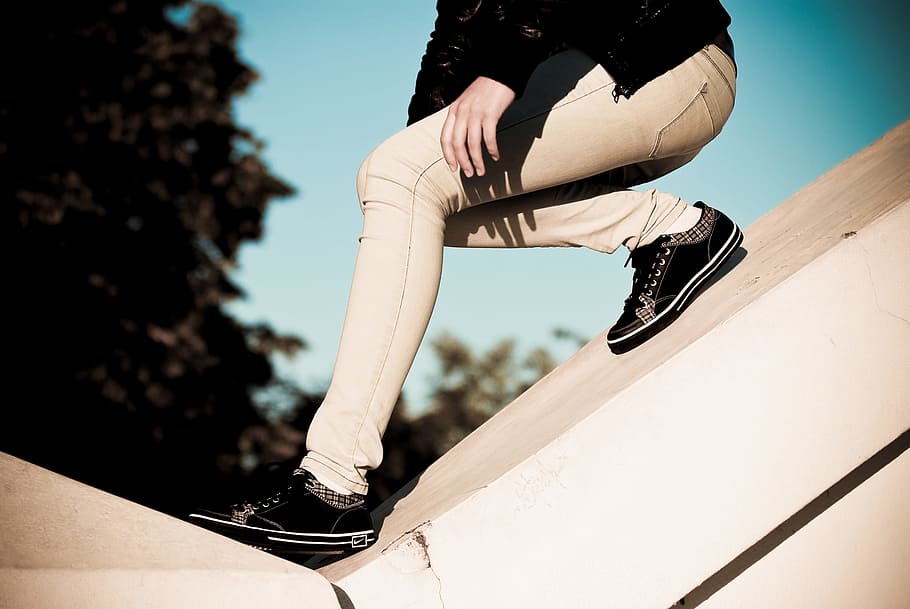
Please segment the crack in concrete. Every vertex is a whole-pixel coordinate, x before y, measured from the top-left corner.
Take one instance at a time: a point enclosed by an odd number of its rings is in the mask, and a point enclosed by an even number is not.
[[[427,536],[427,532],[431,526],[431,521],[425,521],[401,535],[382,551],[382,554],[389,554],[393,565],[404,575],[412,575],[425,571],[429,571],[436,583],[436,593],[439,599],[440,607],[445,608],[442,581],[435,569],[430,554],[430,544]]]
[[[873,299],[877,309],[887,315],[901,321],[910,326],[910,320],[896,313],[889,310],[882,305],[876,285],[874,274],[869,260],[871,256],[869,251],[862,242],[857,243],[864,253],[863,261],[867,271],[870,283],[872,287]]]
[[[414,531],[413,539],[415,540],[422,552],[426,567],[432,574],[437,583],[437,593],[442,609],[445,609],[445,602],[442,593],[442,583],[441,579],[434,569],[429,551],[429,544],[422,528]]]
[[[388,543],[381,553],[385,554],[388,551],[394,550],[411,539],[416,532],[429,527],[432,521],[428,520],[422,522],[414,527],[402,533],[392,541]]]

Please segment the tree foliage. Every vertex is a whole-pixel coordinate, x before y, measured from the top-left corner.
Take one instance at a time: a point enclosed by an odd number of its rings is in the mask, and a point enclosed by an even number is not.
[[[382,465],[367,478],[370,486],[369,503],[376,505],[387,499],[490,417],[514,400],[555,366],[554,358],[543,348],[536,348],[523,355],[519,354],[514,340],[501,340],[487,351],[477,354],[463,342],[450,334],[442,334],[431,342],[439,367],[437,375],[431,380],[428,404],[414,413],[403,395],[399,398],[383,439],[384,455]],[[274,401],[282,405],[273,409],[285,415],[251,426],[242,434],[241,444],[252,466],[294,458],[304,452],[307,430],[322,396],[307,394],[292,385],[274,385]]]
[[[17,2],[0,21],[0,46],[4,59],[4,82],[0,92],[0,187],[7,313],[4,422],[0,427],[0,449],[155,506],[172,509],[203,479],[215,484],[219,475],[236,469],[242,456],[237,441],[244,429],[261,422],[250,396],[274,380],[267,355],[274,349],[292,351],[303,346],[299,339],[277,336],[270,328],[245,326],[225,313],[221,305],[242,293],[227,275],[242,244],[260,237],[266,205],[292,191],[263,165],[255,136],[234,123],[231,104],[257,77],[236,54],[237,23],[214,5],[195,4],[188,19],[177,22],[168,16],[185,1],[102,0],[86,2]]]
[[[231,103],[255,81],[256,73],[236,56],[237,23],[216,6],[176,0],[94,0],[68,3],[16,3],[0,21],[0,46],[5,68],[0,97],[0,219],[7,321],[0,449],[156,508],[179,514],[203,497],[236,498],[239,475],[270,460],[293,462],[304,452],[305,432],[321,398],[274,377],[268,356],[277,351],[292,353],[304,346],[300,340],[236,321],[222,307],[243,292],[228,276],[241,245],[261,237],[266,206],[292,190],[264,167],[255,135],[234,123]],[[509,340],[478,356],[452,336],[442,336],[432,344],[441,362],[430,406],[414,415],[401,403],[385,435],[386,462],[371,479],[372,501],[382,501],[554,366],[543,349],[520,359]],[[190,9],[175,21],[176,9]]]
[[[520,395],[555,366],[553,357],[543,348],[535,348],[523,356],[519,354],[513,340],[501,340],[486,352],[475,354],[464,342],[449,334],[443,334],[431,342],[438,359],[440,371],[432,381],[430,400],[426,408],[415,414],[409,412],[406,405],[400,403],[394,412],[384,438],[384,461],[370,479],[370,485],[375,501],[383,500],[420,473],[452,447]]]

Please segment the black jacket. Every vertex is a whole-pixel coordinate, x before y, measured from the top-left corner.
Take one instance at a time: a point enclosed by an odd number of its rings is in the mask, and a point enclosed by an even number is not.
[[[628,97],[649,81],[681,63],[725,30],[731,18],[718,0],[438,0],[436,22],[417,77],[416,90],[409,107],[409,125],[451,103],[477,76],[486,76],[505,84],[521,95],[534,68],[549,55],[568,46],[579,48],[604,67],[616,81],[614,97]]]

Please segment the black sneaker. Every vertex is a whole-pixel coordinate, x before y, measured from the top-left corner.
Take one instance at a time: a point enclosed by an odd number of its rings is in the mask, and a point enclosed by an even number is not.
[[[661,236],[651,244],[637,248],[631,254],[630,258],[634,269],[632,292],[625,302],[623,313],[607,334],[607,344],[615,354],[624,353],[643,343],[673,322],[693,299],[699,287],[717,271],[739,246],[743,238],[741,230],[729,217],[699,201],[694,205],[702,210],[701,217],[694,227],[686,231]]]
[[[189,520],[195,524],[257,548],[278,554],[338,554],[363,549],[375,542],[377,536],[363,495],[341,495],[327,488],[306,470],[298,469],[284,483],[255,501],[244,500],[223,511],[201,510],[189,515]]]

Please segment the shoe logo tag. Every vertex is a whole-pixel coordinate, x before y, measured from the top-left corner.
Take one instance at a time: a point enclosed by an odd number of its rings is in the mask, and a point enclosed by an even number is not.
[[[367,547],[368,535],[356,535],[351,540],[352,548],[362,548]]]

